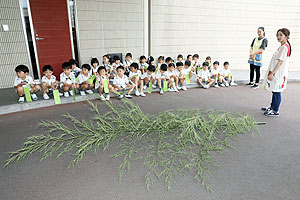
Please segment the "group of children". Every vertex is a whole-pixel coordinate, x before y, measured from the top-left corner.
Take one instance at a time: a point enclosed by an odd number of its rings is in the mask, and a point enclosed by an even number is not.
[[[111,91],[120,97],[132,98],[131,94],[134,90],[136,96],[146,97],[144,92],[146,89],[148,94],[151,94],[153,88],[159,87],[159,94],[169,91],[177,92],[181,90],[187,91],[186,85],[192,82],[192,77],[196,75],[198,84],[207,90],[210,86],[219,87],[227,87],[230,85],[238,85],[234,82],[234,78],[229,68],[229,63],[224,61],[224,67],[220,70],[218,61],[212,62],[210,57],[206,58],[205,62],[200,63],[198,54],[188,55],[186,60],[183,60],[183,56],[180,53],[175,61],[170,57],[159,56],[157,65],[152,56],[147,57],[141,56],[139,61],[133,62],[131,53],[127,53],[122,64],[120,57],[116,55],[112,59],[107,55],[103,55],[103,61],[101,66],[97,58],[91,58],[91,65],[85,63],[79,68],[76,61],[72,59],[62,64],[62,71],[59,82],[53,74],[53,67],[47,64],[42,68],[43,74],[41,87],[34,83],[33,79],[28,75],[29,71],[28,67],[24,65],[18,65],[15,69],[17,76],[16,75],[14,86],[19,97],[19,102],[22,103],[25,101],[25,87],[29,90],[33,100],[37,100],[36,93],[42,89],[44,99],[49,99],[49,95],[53,95],[53,91],[59,91],[59,95],[66,97],[73,96],[75,91],[79,90],[80,95],[92,94],[94,89],[99,92],[101,100],[109,100]]]

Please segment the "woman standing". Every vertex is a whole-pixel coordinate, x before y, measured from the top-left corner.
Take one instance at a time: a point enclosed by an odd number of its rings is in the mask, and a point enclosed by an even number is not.
[[[279,116],[279,108],[281,101],[281,92],[286,89],[288,72],[289,60],[291,53],[291,46],[289,40],[290,32],[287,28],[282,28],[277,31],[277,39],[281,45],[276,51],[273,55],[268,68],[263,84],[265,89],[273,92],[271,106],[268,108],[262,108],[262,110],[266,116]]]
[[[258,35],[258,37],[254,38],[251,44],[250,53],[250,57],[248,61],[248,62],[250,65],[250,81],[247,85],[251,86],[253,89],[257,89],[259,87],[258,82],[259,84],[260,74],[260,69],[263,64],[263,55],[264,51],[268,44],[268,40],[265,37],[264,27],[259,27],[257,31]],[[256,78],[255,83],[253,82],[254,76],[254,70],[256,73]]]

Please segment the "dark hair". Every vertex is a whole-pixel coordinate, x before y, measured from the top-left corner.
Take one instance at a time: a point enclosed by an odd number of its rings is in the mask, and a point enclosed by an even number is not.
[[[193,55],[189,54],[187,55],[187,59],[191,56]]]
[[[175,64],[173,63],[171,63],[167,66],[170,67],[175,67]]]
[[[137,69],[139,68],[139,65],[135,62],[134,62],[129,66],[134,68]]]
[[[45,65],[44,67],[43,65],[42,71],[44,72],[48,70],[53,72],[53,67],[50,65]]]
[[[219,62],[218,61],[214,61],[213,65],[217,64],[218,66],[219,64]]]
[[[100,73],[100,70],[105,69],[103,70],[107,71],[105,67],[104,66],[100,66],[97,70],[98,73]]]
[[[130,53],[126,53],[125,57],[131,57],[132,59],[132,54]]]
[[[166,71],[167,71],[167,64],[162,64],[160,67],[161,70]]]
[[[103,54],[103,59],[105,57],[109,59],[110,59],[110,56],[106,54],[104,56]]]
[[[62,69],[71,69],[72,67],[70,63],[68,62],[64,62],[62,65]]]
[[[119,66],[116,68],[117,72],[120,68],[121,69],[124,71],[126,69],[122,66]]]
[[[153,56],[149,56],[147,60],[147,62],[150,66],[151,62],[155,61],[154,60],[154,57]]]
[[[15,72],[20,72],[21,71],[25,73],[29,73],[29,68],[25,65],[19,65],[15,68]]]
[[[178,54],[177,59],[180,58],[184,59],[183,58],[183,55],[182,54]]]
[[[156,69],[154,65],[149,65],[147,69],[148,70],[154,72],[155,72]]]
[[[184,64],[184,65],[191,66],[191,61],[187,60],[186,60]]]
[[[264,27],[260,27],[257,29],[261,29],[264,33],[264,37],[265,36],[265,32]]]
[[[209,63],[207,62],[203,62],[202,66],[209,66]]]
[[[229,62],[226,61],[226,63],[225,61],[223,65],[226,66],[224,65],[229,65]]]
[[[159,55],[158,60],[164,60],[165,59],[164,56],[160,56]]]
[[[89,72],[91,70],[91,66],[88,64],[83,64],[81,68],[83,69],[84,68],[88,70]]]
[[[170,62],[171,60],[172,62],[172,58],[171,57],[167,57],[165,60],[166,63]]]
[[[206,60],[211,60],[211,58],[212,57],[208,56],[207,55]]]
[[[287,38],[287,43],[289,44],[290,50],[289,48],[290,51],[288,55],[290,58],[292,50],[291,45],[289,41],[290,32],[289,29],[285,28],[282,28],[278,30],[276,34],[277,36],[278,34],[278,32],[282,32]]]
[[[191,57],[194,58],[199,58],[199,55],[197,54],[195,54]]]
[[[181,62],[177,62],[176,64],[177,68],[179,66],[183,66],[183,63]]]
[[[75,64],[77,67],[77,63],[75,59],[70,59],[69,62],[72,66],[73,65]]]
[[[94,65],[92,64],[97,63],[99,66],[99,62],[97,58],[92,58],[91,61],[91,65]]]
[[[143,55],[141,56],[140,57],[140,61],[144,59],[148,59]]]
[[[121,59],[120,58],[118,55],[117,55],[116,54],[113,58],[114,62]]]

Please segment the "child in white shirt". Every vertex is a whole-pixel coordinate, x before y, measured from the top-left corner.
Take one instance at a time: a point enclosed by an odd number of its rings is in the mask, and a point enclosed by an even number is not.
[[[197,81],[204,89],[208,89],[215,81],[214,79],[211,79],[210,73],[208,69],[209,64],[208,62],[204,62],[202,65],[202,69],[199,71]]]
[[[142,89],[147,89],[147,85],[151,82],[152,82],[152,88],[156,88],[155,84],[154,86],[155,80],[155,71],[156,69],[154,65],[149,65],[148,69],[147,67],[147,72],[141,75],[141,80],[144,81],[144,88]]]
[[[224,80],[223,76],[220,73],[219,66],[219,62],[217,61],[216,60],[213,64],[213,66],[211,70],[211,73],[212,77],[215,81],[214,87],[219,88],[219,84],[220,82],[220,86],[224,87],[225,85],[223,84]]]
[[[116,55],[113,57],[112,71],[113,77],[115,77],[117,72],[117,67],[122,66],[123,66],[123,65],[120,60],[120,57]],[[125,71],[125,68],[124,69]]]
[[[169,78],[168,83],[170,89],[168,90],[170,91],[174,91],[178,92],[178,88],[177,90],[178,84],[178,80],[179,80],[177,76],[175,74],[175,65],[174,63],[170,63],[168,66],[167,74]]]
[[[92,58],[91,61],[91,66],[92,66],[90,71],[90,75],[95,75],[96,77],[99,65],[99,62],[97,58]]]
[[[157,69],[159,70],[161,65],[163,64],[165,59],[164,56],[159,56],[158,58],[158,62]]]
[[[113,87],[116,91],[116,92],[120,91],[120,98],[123,98],[123,92],[124,92],[128,89],[129,89],[128,93],[124,96],[127,98],[132,98],[131,93],[134,88],[134,85],[131,85],[130,86],[128,77],[124,75],[125,70],[123,66],[120,66],[116,68],[117,73],[113,81]]]
[[[65,97],[69,97],[69,92],[72,97],[74,95],[72,89],[80,88],[79,87],[78,83],[76,83],[76,79],[74,74],[70,71],[72,71],[72,67],[70,63],[68,62],[64,62],[62,65],[63,71],[60,75],[60,88],[63,90],[64,94]]]
[[[187,74],[189,76],[190,82],[192,82],[191,77],[192,79],[193,73],[192,68],[191,64],[192,65],[190,60],[186,60],[184,64],[183,73],[186,79]]]
[[[14,83],[14,88],[16,88],[16,91],[19,97],[18,103],[24,103],[25,99],[24,97],[25,95],[24,88],[29,88],[31,95],[31,96],[33,100],[37,100],[38,98],[36,95],[37,92],[40,91],[40,86],[34,83],[34,82],[31,76],[28,75],[29,71],[29,69],[27,66],[23,65],[18,65],[15,69],[16,75]]]
[[[148,66],[148,63],[146,62],[147,60],[145,56],[144,55],[140,56],[139,70],[140,69],[142,74],[144,74],[145,73]]]
[[[179,62],[180,62],[184,63],[183,56],[182,54],[178,54],[176,64]]]
[[[201,68],[201,64],[199,59],[199,55],[198,54],[194,54],[192,57],[192,71],[197,74],[200,70]]]
[[[107,55],[103,55],[103,62],[102,62],[104,67],[106,68],[107,74],[109,77],[110,78],[114,78],[114,75],[112,73],[113,68],[111,64],[110,63],[110,56],[106,54]]]
[[[141,72],[142,71],[138,70],[139,65],[135,62],[131,64],[130,67],[129,80],[132,81],[135,87],[135,94],[136,96],[140,96],[144,97],[146,96],[143,92],[143,80],[141,80]],[[139,93],[138,87],[140,87],[140,91]]]
[[[222,71],[222,74],[225,80],[225,84],[227,87],[229,83],[230,86],[234,86],[238,85],[234,82],[234,77],[230,69],[229,68],[229,62],[224,62],[224,67]]]
[[[98,89],[100,95],[100,99],[103,100],[110,100],[110,91],[111,91],[115,92],[114,91],[113,87],[109,84],[109,76],[108,76],[106,68],[104,66],[100,66],[98,69],[98,73],[97,78],[95,89]],[[109,91],[106,96],[106,99],[103,94],[104,88],[104,81],[107,80],[108,80],[108,87]]]
[[[130,53],[126,53],[125,59],[123,63],[123,65],[125,69],[125,75],[126,75],[128,76],[130,72],[130,65],[133,63],[132,58],[132,54]]]
[[[45,65],[42,69],[44,76],[42,78],[42,85],[43,97],[45,100],[49,99],[49,98],[48,94],[54,92],[52,91],[59,88],[59,81],[57,81],[55,76],[53,74],[53,67],[50,65]],[[61,92],[60,95],[62,95]]]
[[[75,77],[77,77],[81,71],[81,70],[78,66],[77,68],[77,63],[75,59],[70,59],[69,62],[72,66],[72,73],[74,73]]]
[[[184,85],[185,83],[185,76],[183,68],[183,63],[181,62],[177,62],[176,64],[175,75],[178,79],[179,80],[179,84],[177,85],[177,89],[179,90],[181,89],[185,91],[187,90],[186,86]]]
[[[157,82],[160,92],[160,94],[164,94],[163,87],[163,81],[168,80],[169,80],[168,73],[167,75],[167,70],[168,68],[166,64],[162,64],[155,77],[156,77]]]
[[[88,64],[83,64],[82,66],[82,70],[78,77],[78,81],[80,93],[81,96],[85,96],[87,94],[85,93],[92,94],[93,94],[93,91],[91,90],[94,86],[94,80],[93,82],[92,77],[96,75],[91,75],[90,76],[91,66]],[[94,73],[97,74],[98,74],[98,72]]]

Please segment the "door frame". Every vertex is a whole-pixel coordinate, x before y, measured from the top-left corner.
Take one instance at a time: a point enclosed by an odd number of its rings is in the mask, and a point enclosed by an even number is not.
[[[75,58],[74,44],[72,30],[71,18],[70,11],[70,6],[69,2],[71,1],[67,0],[66,0],[67,2],[68,17],[69,25],[70,36],[71,44],[72,53],[72,57]],[[74,8],[75,6],[75,0],[74,2]]]

